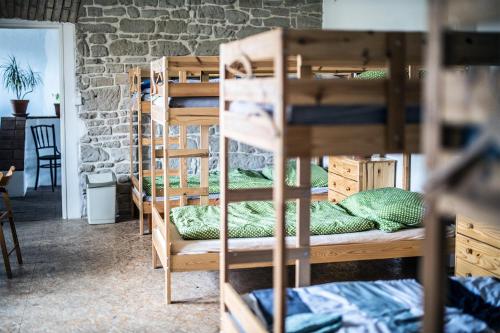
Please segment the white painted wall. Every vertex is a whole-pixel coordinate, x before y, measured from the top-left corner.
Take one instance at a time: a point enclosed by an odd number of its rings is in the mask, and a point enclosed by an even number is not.
[[[34,92],[25,97],[30,100],[27,112],[32,116],[51,116],[55,115],[53,104],[54,100],[52,94],[58,93],[60,89],[59,81],[60,77],[59,62],[59,34],[57,29],[17,29],[5,28],[0,30],[0,39],[1,43],[0,52],[0,64],[5,63],[10,55],[14,55],[22,67],[30,65],[34,71],[39,72],[43,80],[43,84],[37,87]],[[0,88],[0,116],[8,116],[12,113],[10,101],[16,97],[5,89],[2,84]]]
[[[404,31],[425,31],[427,24],[426,16],[427,12],[426,0],[323,0],[323,29],[350,30],[368,30],[389,31],[393,30]],[[426,179],[425,174],[425,158],[421,155],[412,155],[411,190],[421,192]],[[387,155],[389,157],[397,160],[397,186],[402,187],[402,155]]]
[[[323,0],[323,29],[329,29],[352,30],[389,30],[412,31],[422,31],[426,29],[426,4],[427,0]]]

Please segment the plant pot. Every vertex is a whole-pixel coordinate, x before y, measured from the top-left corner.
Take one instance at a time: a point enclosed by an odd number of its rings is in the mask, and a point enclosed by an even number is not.
[[[60,119],[60,103],[54,103],[55,112],[58,119],[59,117]]]
[[[17,117],[25,117],[27,116],[26,111],[28,106],[29,100],[11,100],[12,108],[13,106],[14,115]]]

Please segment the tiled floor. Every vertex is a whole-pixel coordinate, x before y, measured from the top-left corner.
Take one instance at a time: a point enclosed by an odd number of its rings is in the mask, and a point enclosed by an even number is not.
[[[151,236],[138,236],[136,220],[111,225],[91,226],[84,220],[64,221],[52,218],[41,218],[34,221],[25,221],[17,224],[25,264],[21,267],[14,263],[12,280],[7,279],[4,270],[0,266],[0,332],[218,332],[218,272],[206,272],[173,273],[173,287],[175,304],[165,305],[163,299],[163,273],[161,269],[153,270],[150,265],[151,247]],[[340,280],[415,277],[415,260],[390,260],[324,265],[313,268],[313,279],[315,283]],[[271,283],[271,269],[256,269],[232,272],[232,278],[242,292],[254,288],[270,287]],[[35,205],[28,198],[24,205]],[[15,216],[20,218],[21,214],[19,206]]]

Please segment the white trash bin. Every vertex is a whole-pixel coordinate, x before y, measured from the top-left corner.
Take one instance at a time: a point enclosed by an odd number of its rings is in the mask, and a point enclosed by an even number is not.
[[[86,176],[87,206],[88,224],[102,224],[115,223],[116,211],[116,176],[112,173],[101,173],[99,174],[91,174]]]

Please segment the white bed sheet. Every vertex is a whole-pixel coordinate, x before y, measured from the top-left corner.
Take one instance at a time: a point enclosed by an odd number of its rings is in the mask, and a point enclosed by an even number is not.
[[[315,246],[326,245],[334,245],[360,243],[380,243],[404,240],[420,240],[424,239],[424,228],[412,228],[390,233],[385,232],[378,230],[373,230],[361,232],[329,235],[318,235],[310,237],[311,245]],[[185,254],[218,253],[220,248],[220,240],[183,240],[174,225],[170,226],[173,253],[178,254]],[[274,237],[264,237],[262,238],[234,238],[229,240],[229,246],[231,250],[248,250],[271,249],[274,244]],[[295,237],[287,237],[286,241],[289,246],[295,246]],[[447,229],[447,237],[453,237],[455,232],[453,226]]]

